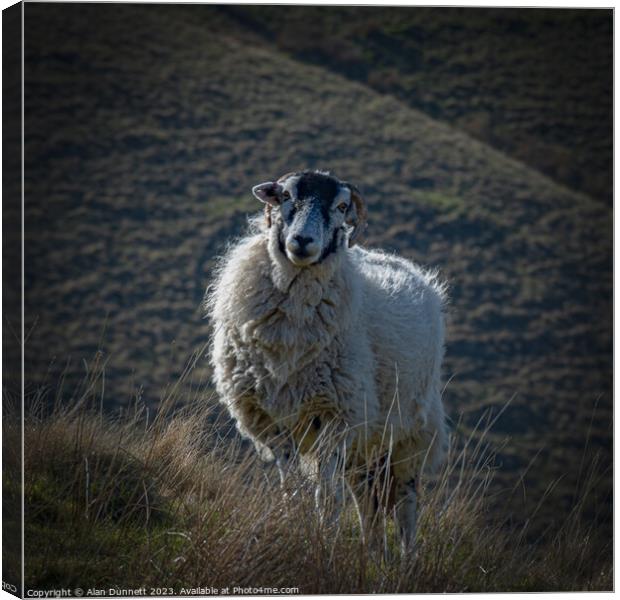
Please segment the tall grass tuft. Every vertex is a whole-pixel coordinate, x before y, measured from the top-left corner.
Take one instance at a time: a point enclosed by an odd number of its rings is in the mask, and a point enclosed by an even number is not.
[[[137,405],[114,418],[102,414],[104,362],[99,355],[70,404],[51,400],[42,393],[33,395],[25,414],[25,497],[26,589],[92,587],[147,588],[147,592],[181,593],[181,588],[229,588],[229,593],[285,588],[305,594],[324,593],[507,591],[562,590],[608,590],[612,588],[611,535],[601,535],[594,526],[586,527],[582,512],[585,495],[597,486],[597,464],[584,478],[583,493],[562,527],[533,543],[528,541],[527,526],[511,526],[490,510],[490,485],[495,470],[493,453],[483,440],[493,421],[484,421],[469,437],[453,439],[445,469],[423,486],[416,552],[403,555],[398,548],[391,519],[387,515],[375,524],[375,536],[362,533],[352,502],[331,525],[320,524],[311,492],[300,478],[298,494],[283,494],[273,468],[263,465],[226,424],[206,390],[198,388],[192,400],[181,406],[178,387],[173,387],[154,416]],[[6,448],[19,446],[19,420],[5,414],[4,441]],[[5,477],[5,486],[17,486],[18,480]]]

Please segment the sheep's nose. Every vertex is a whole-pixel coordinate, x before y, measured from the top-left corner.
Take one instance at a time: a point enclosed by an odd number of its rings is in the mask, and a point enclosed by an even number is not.
[[[300,235],[294,235],[287,240],[286,249],[289,256],[294,263],[297,264],[296,259],[303,261],[314,259],[318,252],[318,247],[314,238]]]
[[[289,240],[287,244],[287,250],[293,254],[301,257],[305,256],[310,253],[310,247],[314,240],[312,237],[308,237],[300,235],[294,235]]]
[[[305,252],[306,246],[310,244],[314,241],[312,237],[307,237],[299,235],[292,236],[294,241],[297,245],[299,249],[298,252]]]

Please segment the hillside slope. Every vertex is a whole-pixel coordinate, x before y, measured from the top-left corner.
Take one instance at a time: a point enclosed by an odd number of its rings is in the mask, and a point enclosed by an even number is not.
[[[516,397],[497,424],[497,436],[513,436],[502,452],[504,485],[514,485],[516,468],[524,466],[542,446],[544,450],[527,479],[528,491],[547,487],[552,477],[567,476],[561,500],[568,503],[576,481],[575,462],[580,457],[591,416],[594,434],[589,447],[610,457],[611,365],[611,210],[598,201],[571,191],[448,125],[434,120],[396,100],[319,67],[296,62],[257,40],[251,45],[237,23],[213,7],[29,4],[26,8],[26,286],[27,376],[29,383],[55,385],[62,372],[81,377],[81,361],[101,344],[107,360],[106,396],[125,406],[136,394],[149,404],[157,403],[166,384],[176,380],[190,354],[208,342],[209,328],[199,307],[215,258],[232,236],[242,234],[247,213],[259,209],[248,190],[255,183],[301,167],[325,167],[360,186],[369,204],[370,222],[366,244],[382,246],[439,269],[450,284],[450,319],[446,366],[446,405],[454,422],[463,414],[465,429],[488,407]],[[190,379],[193,386],[209,381],[207,363],[200,360]],[[536,503],[539,493],[531,493],[525,501]]]
[[[229,6],[221,9],[234,16],[247,32],[260,33],[268,43],[298,59],[325,66],[353,80],[363,82],[378,91],[391,94],[432,117],[450,123],[559,181],[610,204],[612,199],[613,103],[613,19],[611,10],[574,10],[392,7],[293,7],[285,11],[278,7]]]

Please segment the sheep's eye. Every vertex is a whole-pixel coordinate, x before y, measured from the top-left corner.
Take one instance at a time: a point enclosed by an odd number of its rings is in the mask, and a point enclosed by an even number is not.
[[[285,201],[290,199],[291,197],[290,193],[288,191],[284,191],[283,194],[283,198]]]
[[[343,213],[345,212],[347,208],[347,204],[344,202],[341,203],[337,205],[337,207],[338,210]]]

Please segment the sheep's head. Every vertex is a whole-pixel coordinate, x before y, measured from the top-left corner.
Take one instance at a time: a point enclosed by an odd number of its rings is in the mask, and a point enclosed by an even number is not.
[[[329,256],[340,251],[347,243],[351,246],[356,242],[364,228],[366,220],[366,210],[364,202],[358,190],[349,183],[341,181],[330,174],[318,171],[304,171],[285,175],[276,181],[266,182],[253,187],[253,194],[265,204],[265,215],[268,226],[276,229],[280,249],[294,266],[303,267],[322,262]]]

